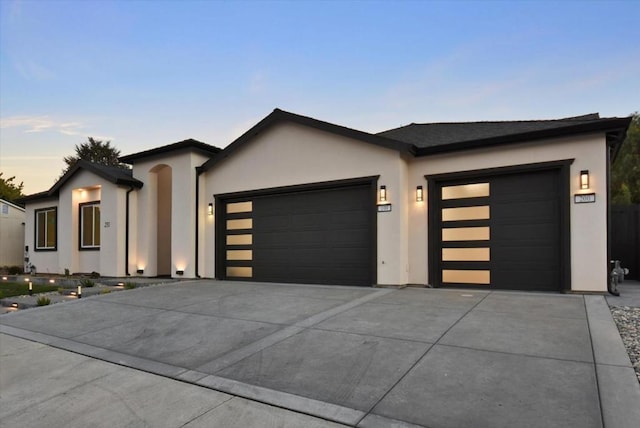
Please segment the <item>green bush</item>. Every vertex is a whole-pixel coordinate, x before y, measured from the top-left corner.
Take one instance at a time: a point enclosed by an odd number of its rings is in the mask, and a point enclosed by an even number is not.
[[[137,287],[137,283],[127,282],[125,283],[124,284],[124,288],[127,289],[135,289]]]
[[[103,289],[100,292],[100,294],[107,294],[111,293],[111,290],[107,288]]]
[[[90,288],[95,286],[95,282],[93,280],[89,279],[82,279],[79,283],[82,287],[86,287]]]
[[[13,266],[9,266],[7,270],[9,275],[18,275],[23,273],[23,268],[20,266],[15,265]]]
[[[48,297],[44,296],[40,296],[37,300],[37,305],[40,306],[45,306],[50,304],[51,302],[51,301]]]

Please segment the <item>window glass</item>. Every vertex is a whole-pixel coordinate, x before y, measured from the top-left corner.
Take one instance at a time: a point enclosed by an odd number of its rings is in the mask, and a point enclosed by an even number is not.
[[[442,281],[446,283],[454,283],[477,284],[481,284],[486,285],[490,284],[490,270],[442,270]]]
[[[81,235],[80,240],[82,248],[100,248],[100,208],[99,204],[88,204],[81,206]]]
[[[455,221],[469,220],[490,219],[490,211],[489,206],[474,206],[470,207],[448,208],[442,208],[442,221]]]
[[[40,250],[50,250],[56,248],[57,218],[57,208],[49,208],[47,209],[37,210],[35,215],[36,221],[35,249]]]
[[[467,241],[490,240],[490,226],[484,227],[472,227],[450,228],[442,228],[442,241]]]

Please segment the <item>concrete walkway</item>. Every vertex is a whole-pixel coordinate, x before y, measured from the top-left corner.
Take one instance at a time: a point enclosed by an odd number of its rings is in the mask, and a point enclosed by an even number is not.
[[[194,281],[119,292],[0,316],[0,421],[25,426],[75,426],[87,425],[100,426],[268,426],[273,420],[277,426],[331,426],[331,422],[362,427],[415,426],[438,427],[640,427],[640,388],[603,296],[562,295],[535,293],[416,289],[377,289],[207,281]]]

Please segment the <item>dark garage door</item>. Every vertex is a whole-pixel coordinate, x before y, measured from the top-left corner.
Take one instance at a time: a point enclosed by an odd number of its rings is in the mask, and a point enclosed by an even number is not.
[[[225,219],[224,259],[222,276],[231,279],[250,279],[254,281],[352,285],[371,286],[374,281],[373,277],[375,232],[375,197],[370,183],[343,187],[309,190],[226,199],[224,203]]]
[[[436,216],[436,245],[437,269],[433,274],[440,285],[457,285],[476,286],[480,288],[558,291],[561,287],[561,243],[560,174],[558,169],[498,175],[472,179],[440,181],[436,187],[438,209],[432,214]]]

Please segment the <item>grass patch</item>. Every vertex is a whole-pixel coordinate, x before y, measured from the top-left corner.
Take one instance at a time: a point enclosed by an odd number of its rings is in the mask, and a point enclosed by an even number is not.
[[[128,290],[131,289],[135,289],[137,287],[137,283],[127,282],[125,283],[124,284],[124,288]]]
[[[29,294],[28,283],[26,282],[19,283],[17,282],[0,282],[0,298],[10,297]],[[49,285],[44,285],[33,283],[33,293],[42,293],[46,292],[57,291],[57,287]]]

